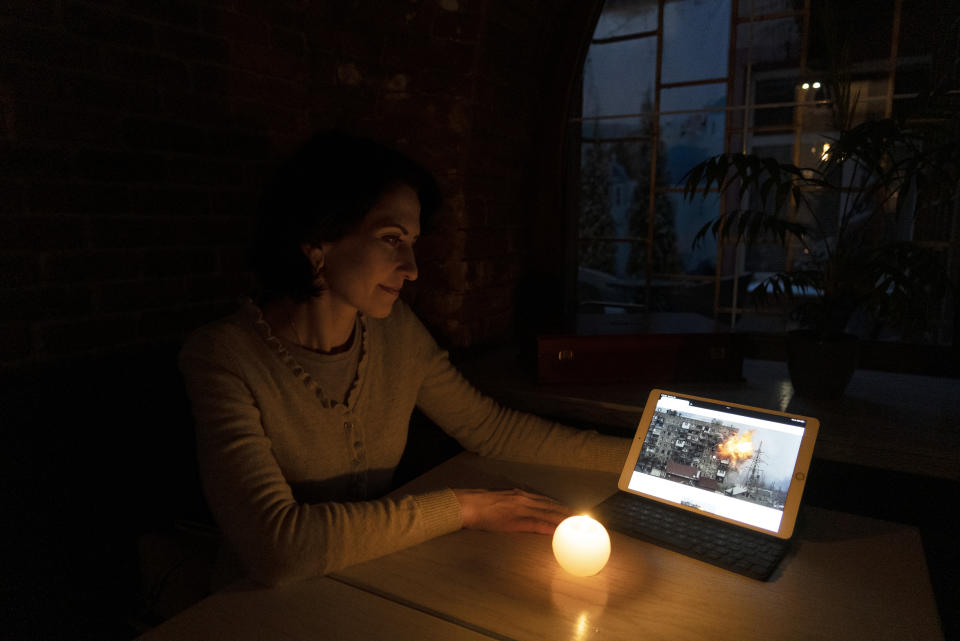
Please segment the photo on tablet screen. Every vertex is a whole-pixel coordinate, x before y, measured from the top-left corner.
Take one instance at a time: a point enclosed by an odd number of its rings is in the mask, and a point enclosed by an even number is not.
[[[778,530],[805,429],[804,420],[714,403],[661,394],[655,409],[628,487],[644,494],[774,532]]]

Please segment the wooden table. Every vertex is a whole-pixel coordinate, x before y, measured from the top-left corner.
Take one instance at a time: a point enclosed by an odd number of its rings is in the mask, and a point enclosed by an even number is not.
[[[152,641],[189,638],[218,639],[400,639],[613,640],[856,639],[936,640],[942,637],[918,532],[913,527],[810,508],[805,511],[796,553],[788,557],[771,582],[759,582],[613,532],[612,555],[607,567],[595,577],[577,578],[564,573],[553,560],[550,536],[459,531],[325,577],[271,590],[239,587],[210,597],[142,638]],[[404,487],[399,494],[441,487],[527,488],[550,494],[578,509],[587,509],[616,490],[613,474],[497,462],[462,453]]]
[[[927,640],[943,638],[917,529],[911,527],[818,509],[806,509],[797,552],[786,560],[772,582],[759,582],[618,533],[611,533],[612,555],[607,567],[595,577],[577,578],[564,573],[553,560],[550,537],[530,534],[501,534],[464,530],[344,571],[335,577],[356,587],[424,611],[495,638],[516,640],[605,639],[720,640],[724,639]],[[496,462],[463,453],[410,484],[405,490],[416,491],[438,486],[524,487],[542,491],[581,509],[592,506],[616,490],[614,475]]]
[[[270,589],[246,584],[239,584],[214,594],[139,637],[139,641],[293,641],[308,640],[367,641],[375,639],[414,639],[428,641],[489,641],[487,637],[450,622],[326,577],[318,578]]]

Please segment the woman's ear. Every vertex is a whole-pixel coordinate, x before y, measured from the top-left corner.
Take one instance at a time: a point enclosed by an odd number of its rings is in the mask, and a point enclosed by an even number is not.
[[[322,248],[308,243],[301,243],[301,249],[311,264],[313,269],[314,277],[318,276],[322,271],[324,264],[324,252]]]

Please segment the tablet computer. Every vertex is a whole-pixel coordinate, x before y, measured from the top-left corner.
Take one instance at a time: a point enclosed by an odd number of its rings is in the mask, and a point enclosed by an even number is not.
[[[654,388],[650,393],[618,482],[620,491],[782,539],[790,539],[794,530],[819,427],[819,421],[812,417]]]

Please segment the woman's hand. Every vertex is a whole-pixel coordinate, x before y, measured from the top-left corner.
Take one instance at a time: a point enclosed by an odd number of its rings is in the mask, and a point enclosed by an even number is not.
[[[568,507],[548,497],[530,493],[518,489],[499,491],[477,490],[453,490],[460,504],[464,528],[492,531],[511,532],[533,532],[545,534],[552,534],[559,523],[573,513]]]

